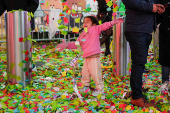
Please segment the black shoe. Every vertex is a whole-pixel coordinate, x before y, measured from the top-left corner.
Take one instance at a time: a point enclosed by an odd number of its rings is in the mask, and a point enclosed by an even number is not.
[[[106,50],[105,52],[105,56],[109,55],[110,54],[111,54],[110,50]]]

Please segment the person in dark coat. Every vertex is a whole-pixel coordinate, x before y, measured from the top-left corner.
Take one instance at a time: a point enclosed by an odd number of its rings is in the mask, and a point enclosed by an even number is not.
[[[157,27],[155,17],[156,12],[161,13],[163,13],[165,9],[163,5],[157,4],[160,2],[157,0],[122,0],[123,4],[124,3],[126,9],[125,30],[125,36],[130,46],[131,52],[132,66],[131,71],[130,84],[132,92],[132,95],[131,104],[135,105],[139,107],[145,107],[147,108],[156,105],[147,102],[143,95],[142,90],[142,77],[146,62],[147,62],[148,49],[152,39],[152,33],[154,28],[155,31],[156,25]]]
[[[112,11],[107,11],[108,6],[107,5],[105,0],[97,0],[98,4],[98,10],[97,19],[102,21],[102,23],[111,21],[112,19],[112,15],[113,11],[111,10]],[[113,33],[112,28],[111,28],[107,30],[102,32],[102,38],[100,40],[100,45],[103,45],[105,43],[106,50],[105,52],[105,56],[108,56],[106,55],[111,54],[110,49],[110,37],[112,34]]]
[[[159,63],[161,64],[162,68],[162,84],[167,83],[167,88],[169,83],[170,67],[170,4],[169,5],[167,3],[169,2],[170,3],[170,1],[170,0],[160,0],[160,3],[163,4],[167,4],[165,9],[165,12],[163,14],[159,15],[158,16],[157,21],[158,19],[158,23],[160,23],[159,30]]]
[[[39,3],[39,0],[0,0],[0,17],[4,12],[6,9],[9,13],[9,11],[22,9],[22,10],[34,13],[38,7]],[[35,21],[33,17],[31,20],[31,27],[33,31],[35,28]]]

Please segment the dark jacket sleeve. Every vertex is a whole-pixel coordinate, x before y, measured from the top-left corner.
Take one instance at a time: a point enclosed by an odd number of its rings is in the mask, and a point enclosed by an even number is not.
[[[38,7],[39,5],[39,0],[29,0],[29,3],[25,9],[26,11],[34,13]]]
[[[122,0],[123,4],[126,4],[124,5],[130,9],[142,11],[147,12],[152,12],[153,8],[153,3],[149,3],[145,1],[141,0]]]
[[[5,0],[0,0],[0,16],[3,14],[6,9],[6,7],[4,1]]]

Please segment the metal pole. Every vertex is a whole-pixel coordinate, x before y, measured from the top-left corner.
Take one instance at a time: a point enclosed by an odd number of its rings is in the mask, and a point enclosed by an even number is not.
[[[28,37],[29,34],[30,36],[29,28],[30,30],[30,21],[28,21],[28,13],[24,11],[16,11],[13,13],[8,12],[7,15],[7,64],[8,82],[11,83],[20,83],[24,87],[29,84],[30,84],[32,71],[32,67],[31,63],[32,57],[32,52],[30,40],[26,40],[24,43],[24,39]],[[28,54],[25,53],[27,50]]]

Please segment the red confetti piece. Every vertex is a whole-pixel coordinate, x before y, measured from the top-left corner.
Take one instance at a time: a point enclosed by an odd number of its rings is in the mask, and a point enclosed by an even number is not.
[[[23,42],[23,37],[21,37],[20,39],[19,37],[19,42]]]
[[[26,72],[26,76],[28,76],[28,72]]]
[[[29,54],[28,50],[24,53],[27,55]]]
[[[29,58],[27,57],[26,56],[25,61],[27,61],[28,63]]]

